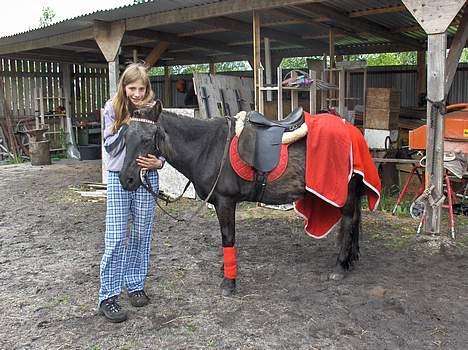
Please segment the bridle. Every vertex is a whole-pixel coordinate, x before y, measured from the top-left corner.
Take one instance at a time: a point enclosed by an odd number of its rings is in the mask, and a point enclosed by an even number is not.
[[[161,206],[157,200],[159,198],[166,202],[166,206],[169,203],[173,203],[181,199],[191,183],[190,179],[185,186],[182,193],[174,199],[170,199],[157,193],[155,193],[148,179],[148,170],[140,169],[140,178],[142,185],[153,197],[157,205],[162,211],[164,213],[173,219],[180,222],[187,220],[182,218],[178,218],[168,212]],[[217,176],[213,185],[209,193],[203,202],[199,206],[195,212],[191,215],[188,221],[190,221],[198,214],[202,207],[206,205],[211,197],[221,176],[222,170],[227,159],[231,136],[233,134],[232,125],[232,117],[226,116],[227,124],[228,122],[227,136],[221,162]],[[135,118],[131,117],[129,121],[142,122],[155,125],[158,130],[159,126],[154,121],[142,118]],[[158,146],[157,137],[157,133],[156,131],[153,141],[156,153],[161,154]]]

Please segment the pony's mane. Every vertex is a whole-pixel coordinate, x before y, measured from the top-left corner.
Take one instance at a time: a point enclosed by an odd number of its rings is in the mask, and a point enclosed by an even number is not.
[[[215,129],[220,127],[220,125],[226,124],[224,118],[201,119],[189,117],[184,115],[179,114],[169,111],[163,110],[159,118],[162,117],[161,122],[164,118],[164,120],[173,121],[171,122],[179,123],[185,127],[188,128],[194,132],[201,131],[205,132],[209,130]]]

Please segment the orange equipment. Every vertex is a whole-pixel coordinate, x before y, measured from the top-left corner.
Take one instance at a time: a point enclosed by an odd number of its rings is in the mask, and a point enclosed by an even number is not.
[[[449,105],[447,108],[447,113],[444,117],[445,122],[444,141],[444,151],[461,151],[466,154],[468,154],[468,103],[463,103],[459,104]],[[424,125],[409,132],[409,149],[419,149],[421,150],[426,149],[426,127],[428,126]]]

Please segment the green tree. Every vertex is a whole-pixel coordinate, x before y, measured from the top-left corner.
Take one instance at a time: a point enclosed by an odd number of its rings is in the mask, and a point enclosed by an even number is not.
[[[217,72],[222,72],[241,71],[247,71],[251,70],[250,64],[246,61],[235,61],[233,62],[217,63],[215,64],[215,68]]]
[[[348,56],[349,61],[363,60],[367,61],[368,66],[380,66],[403,65],[416,65],[416,52],[398,52],[396,53],[392,53],[370,54],[354,55]]]
[[[468,49],[466,48],[464,48],[461,55],[460,60],[459,62],[464,63],[468,63]]]
[[[171,66],[171,74],[177,75],[199,73],[209,73],[209,64],[195,64],[193,65],[179,65]],[[249,63],[246,61],[235,61],[233,62],[216,63],[215,68],[216,72],[223,72],[244,71],[251,70]],[[153,67],[150,71],[150,75],[164,75],[164,67]]]
[[[56,15],[55,11],[49,6],[44,6],[42,9],[42,13],[40,18],[39,21],[40,27],[44,27],[52,24],[54,19]]]

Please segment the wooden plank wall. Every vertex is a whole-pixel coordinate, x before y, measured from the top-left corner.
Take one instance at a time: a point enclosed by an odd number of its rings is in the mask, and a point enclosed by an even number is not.
[[[39,114],[39,107],[38,98],[42,92],[44,99],[44,114],[60,111],[60,107],[64,107],[63,81],[61,65],[65,63],[38,61],[0,57],[0,77],[4,82],[4,94],[11,109],[13,118],[17,121],[27,118],[32,118]],[[99,112],[108,98],[108,79],[107,68],[71,64],[72,75],[71,80],[72,84],[71,91],[72,119],[75,120],[99,118]]]
[[[78,65],[72,65],[71,71],[72,75],[71,79],[72,83],[71,109],[74,116],[79,123],[79,121],[90,122],[99,121],[99,114],[101,109],[109,98],[108,85],[108,73],[106,68]]]

